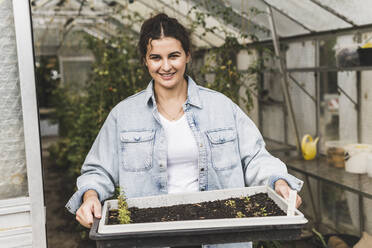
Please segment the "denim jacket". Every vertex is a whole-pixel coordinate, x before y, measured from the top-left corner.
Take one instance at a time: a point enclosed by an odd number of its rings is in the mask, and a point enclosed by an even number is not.
[[[124,100],[114,107],[108,116],[82,166],[81,173],[77,180],[77,191],[71,198],[65,207],[72,213],[76,213],[82,202],[82,196],[88,189],[94,189],[98,194],[100,202],[114,195],[116,185],[121,187],[128,198],[163,194],[167,194],[167,140],[159,118],[153,88],[153,81],[146,89]],[[197,85],[189,76],[187,100],[183,105],[184,112],[197,144],[198,150],[199,191],[262,185],[269,184],[272,188],[276,180],[283,179],[294,189],[300,191],[303,182],[287,173],[286,165],[278,159],[269,154],[265,148],[265,144],[259,131],[251,120],[239,107],[223,94]]]

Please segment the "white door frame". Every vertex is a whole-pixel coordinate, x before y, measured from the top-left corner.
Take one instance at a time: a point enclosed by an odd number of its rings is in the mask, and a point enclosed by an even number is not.
[[[32,247],[39,248],[46,248],[45,209],[44,205],[43,182],[41,160],[41,156],[40,135],[36,94],[34,64],[34,55],[32,34],[31,11],[29,0],[14,0],[13,3],[13,9],[17,48],[18,64],[23,116],[24,130],[24,135],[27,171],[29,199],[31,219],[30,219],[32,230]]]

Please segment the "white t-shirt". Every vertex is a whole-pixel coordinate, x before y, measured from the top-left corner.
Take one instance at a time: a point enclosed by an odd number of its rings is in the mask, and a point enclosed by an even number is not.
[[[196,142],[192,132],[187,122],[185,114],[179,119],[175,121],[170,121],[168,120],[160,114],[159,114],[161,122],[165,131],[167,142],[167,160],[168,182],[168,193],[172,193],[195,192],[199,190],[198,176],[198,150]]]

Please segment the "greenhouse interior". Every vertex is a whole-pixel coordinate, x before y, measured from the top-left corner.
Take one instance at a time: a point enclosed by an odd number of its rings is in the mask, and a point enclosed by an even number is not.
[[[372,247],[372,0],[103,0],[0,0],[0,109],[0,247],[71,248],[110,247],[241,247],[359,248]],[[298,194],[303,201],[294,214],[289,211],[293,201],[268,187],[265,192],[273,192],[284,216],[267,216],[265,207],[260,208],[265,216],[222,221],[202,220],[190,228],[180,220],[177,228],[160,224],[153,230],[129,229],[128,233],[116,233],[108,238],[99,232],[104,222],[98,221],[89,229],[79,224],[65,206],[76,190],[76,180],[81,174],[81,168],[99,131],[114,107],[146,89],[153,75],[148,68],[147,59],[142,61],[138,46],[142,23],[160,13],[164,13],[185,27],[191,41],[186,74],[201,86],[221,93],[242,109],[259,130],[269,153],[283,161],[289,173],[304,183]],[[208,129],[199,128],[208,147],[224,146],[235,141],[226,133],[227,138],[209,133]],[[229,169],[218,170],[208,164],[207,172],[210,181],[215,169],[218,177],[228,177]],[[214,193],[208,190],[194,194]],[[221,126],[210,126],[216,130]]]

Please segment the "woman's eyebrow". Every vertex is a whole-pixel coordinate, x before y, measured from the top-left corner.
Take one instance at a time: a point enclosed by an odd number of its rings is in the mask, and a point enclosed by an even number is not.
[[[182,53],[179,51],[175,51],[168,54],[170,55],[167,56],[175,55],[179,55]],[[152,53],[148,55],[150,56],[148,57],[155,57],[162,56],[160,54]]]
[[[177,51],[173,52],[172,52],[168,55],[172,55],[181,54],[181,52]]]

